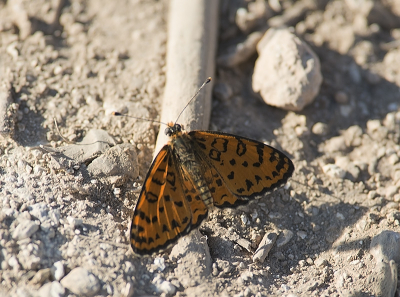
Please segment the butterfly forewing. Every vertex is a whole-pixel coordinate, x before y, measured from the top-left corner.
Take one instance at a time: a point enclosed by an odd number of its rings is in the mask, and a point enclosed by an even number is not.
[[[133,215],[131,229],[131,245],[134,253],[142,255],[149,254],[161,250],[166,249],[181,237],[200,224],[203,219],[207,217],[208,209],[200,197],[200,193],[195,188],[191,177],[184,172],[171,145],[165,145],[154,160],[146,178]]]
[[[294,169],[294,165],[288,157],[278,150],[257,141],[234,135],[205,131],[193,131],[188,133],[196,150],[201,152],[200,157],[210,168],[204,172],[210,188],[218,194],[213,196],[215,206],[234,206],[239,204],[243,204],[246,200],[259,196],[285,183],[292,174]]]

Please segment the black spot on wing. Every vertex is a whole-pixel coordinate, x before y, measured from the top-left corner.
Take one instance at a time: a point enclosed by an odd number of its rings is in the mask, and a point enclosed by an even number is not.
[[[175,220],[173,219],[171,222],[171,226],[174,230],[174,228],[179,228],[180,227],[179,223]]]
[[[262,179],[260,176],[256,175],[254,177],[257,183],[258,185],[259,183]]]
[[[150,203],[156,203],[158,200],[158,195],[155,194],[151,192],[147,192],[146,194],[145,192],[146,201]]]
[[[179,207],[182,207],[183,205],[183,201],[174,201],[174,204]]]
[[[254,185],[250,180],[246,179],[245,184],[246,182],[247,190],[248,192],[252,187]]]
[[[234,171],[230,171],[232,172],[227,176],[230,180],[234,179]]]

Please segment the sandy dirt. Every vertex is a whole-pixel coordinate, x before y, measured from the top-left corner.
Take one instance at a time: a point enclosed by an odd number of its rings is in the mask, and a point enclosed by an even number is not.
[[[125,296],[373,296],[397,285],[397,274],[386,274],[370,249],[371,239],[385,231],[400,231],[400,167],[400,3],[395,1],[333,1],[268,1],[272,6],[245,25],[234,20],[239,8],[257,11],[252,4],[265,1],[221,1],[218,57],[222,57],[254,31],[264,32],[272,24],[291,26],[294,32],[308,44],[320,59],[323,82],[314,102],[299,112],[289,112],[266,105],[251,90],[251,79],[257,54],[235,66],[217,65],[216,70],[210,130],[233,133],[265,142],[287,153],[296,165],[294,175],[286,186],[239,209],[214,210],[200,228],[201,238],[210,248],[203,261],[193,258],[193,268],[198,261],[207,266],[198,269],[200,281],[185,281],[179,258],[167,252],[148,258],[135,258],[130,251],[128,231],[131,217],[143,180],[151,163],[158,127],[158,123],[109,116],[115,110],[146,119],[158,120],[165,81],[168,13],[168,1],[134,0],[4,1],[0,3],[0,96],[7,107],[7,120],[0,137],[0,296],[72,296],[76,295]],[[69,143],[80,142],[93,129],[102,129],[109,134],[100,136],[107,147],[96,148],[84,157],[79,146],[69,156],[64,149]],[[276,233],[279,237],[263,263],[253,263],[252,256],[264,234]],[[125,143],[121,150],[98,162],[105,167],[91,165],[105,148]],[[75,291],[71,272],[85,280],[80,291]],[[55,119],[65,139],[61,138],[54,123]],[[114,161],[123,164],[117,168],[112,166]],[[396,271],[396,263],[392,264],[390,272]]]

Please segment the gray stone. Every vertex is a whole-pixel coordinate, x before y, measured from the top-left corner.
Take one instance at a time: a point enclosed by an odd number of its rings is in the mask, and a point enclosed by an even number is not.
[[[39,228],[39,225],[32,221],[28,220],[24,220],[20,222],[14,230],[12,235],[13,239],[18,240],[19,240],[31,237]]]
[[[285,229],[280,233],[278,238],[277,241],[277,247],[281,247],[285,245],[290,241],[294,234],[291,230]]]
[[[345,177],[346,173],[343,169],[338,166],[334,164],[326,164],[328,165],[324,165],[322,169],[325,174],[330,177],[335,178],[343,179]]]
[[[388,262],[393,259],[396,263],[400,263],[400,233],[392,231],[386,230],[377,235],[371,240],[370,249],[371,255],[372,253],[378,262],[384,261]]]
[[[322,75],[320,69],[320,63],[318,57],[307,44],[294,34],[287,29],[272,29],[267,31],[257,46],[257,50],[259,55],[254,68],[252,83],[253,90],[261,95],[265,103],[287,110],[296,111],[300,111],[307,105],[313,102],[319,91],[322,80]]]
[[[132,145],[128,144],[121,144],[113,147],[108,150],[103,154],[99,157],[92,161],[87,168],[88,172],[94,176],[102,177],[106,177],[110,179],[111,183],[117,183],[119,184],[123,182],[128,178],[135,179],[138,175],[138,162],[137,155]]]
[[[51,268],[51,272],[54,279],[58,281],[64,277],[65,273],[64,266],[62,262],[63,261],[56,261]]]
[[[28,207],[29,213],[33,216],[40,220],[40,222],[44,222],[44,221],[49,219],[48,214],[48,209],[49,211],[47,204],[43,203],[37,203]]]
[[[37,296],[40,297],[61,297],[65,295],[65,289],[58,281],[55,281],[44,284],[37,292]]]
[[[257,262],[263,263],[268,254],[276,240],[278,235],[276,233],[272,232],[270,233],[266,233],[261,242],[259,246],[253,256],[253,262],[259,261]]]
[[[100,289],[100,284],[98,278],[84,268],[78,267],[70,271],[61,281],[61,285],[69,290],[73,293],[80,296],[84,295],[87,296],[94,296]]]

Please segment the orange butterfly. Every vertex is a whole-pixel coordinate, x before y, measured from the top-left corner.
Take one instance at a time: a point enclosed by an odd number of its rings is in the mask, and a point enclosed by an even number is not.
[[[180,124],[169,123],[164,133],[170,137],[170,141],[160,151],[153,162],[148,172],[132,218],[130,237],[130,242],[134,253],[141,255],[146,255],[166,249],[180,238],[198,226],[207,216],[209,207],[213,205],[221,208],[242,205],[257,197],[282,185],[290,178],[294,170],[294,166],[292,162],[285,154],[274,148],[257,141],[234,135],[219,132],[205,131],[193,131],[186,133]]]

